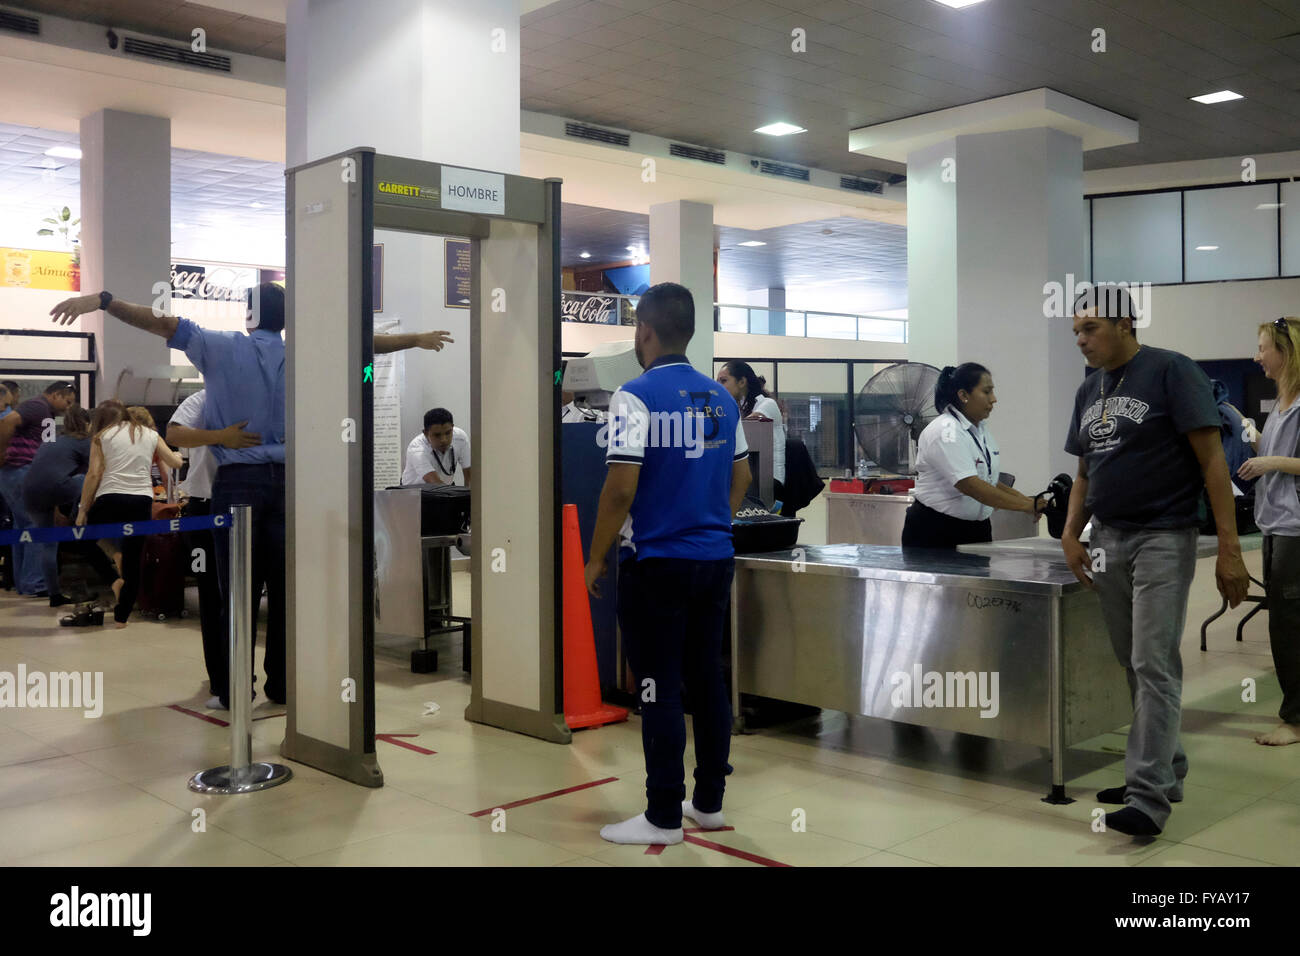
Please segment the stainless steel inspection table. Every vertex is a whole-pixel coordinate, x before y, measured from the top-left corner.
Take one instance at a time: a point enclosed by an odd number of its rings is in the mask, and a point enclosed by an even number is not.
[[[840,544],[737,557],[732,605],[733,709],[738,716],[741,692],[856,714],[1049,748],[1052,759],[1050,802],[1070,802],[1064,793],[1064,756],[1068,746],[1122,726],[1132,719],[1128,687],[1109,643],[1096,594],[1077,582],[1062,557],[1022,552],[976,554]]]

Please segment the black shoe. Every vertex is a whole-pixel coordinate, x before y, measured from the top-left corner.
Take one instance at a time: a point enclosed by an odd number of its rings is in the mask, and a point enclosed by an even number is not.
[[[65,594],[49,597],[49,606],[53,608],[75,603],[75,599]]]
[[[1097,800],[1101,803],[1123,805],[1126,801],[1127,788],[1125,787],[1114,787],[1101,790],[1096,795]],[[1178,803],[1182,802],[1182,797],[1175,798],[1169,797],[1171,803]]]
[[[1122,809],[1105,815],[1105,825],[1107,829],[1116,831],[1127,835],[1142,837],[1158,835],[1162,830],[1151,818],[1141,811],[1131,806],[1127,806]]]

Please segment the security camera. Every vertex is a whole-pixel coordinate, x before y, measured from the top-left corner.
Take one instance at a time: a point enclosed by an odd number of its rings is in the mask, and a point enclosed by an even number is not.
[[[109,48],[112,50],[117,50],[119,43],[119,39],[117,34],[111,29],[109,29],[106,34],[108,41]]]

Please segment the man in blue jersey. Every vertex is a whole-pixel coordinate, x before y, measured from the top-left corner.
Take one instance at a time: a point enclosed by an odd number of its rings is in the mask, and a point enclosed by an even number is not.
[[[750,482],[748,452],[737,404],[720,384],[692,368],[684,353],[696,328],[692,294],[679,284],[663,283],[650,288],[638,302],[635,350],[645,373],[621,387],[612,397],[606,429],[608,473],[600,498],[586,575],[588,591],[597,596],[609,549],[619,535],[618,621],[642,699],[642,732],[647,772],[647,810],[631,819],[601,828],[601,836],[611,842],[629,844],[675,844],[683,841],[683,814],[707,828],[721,827],[732,718],[722,667],[722,640],[733,572],[732,519]],[[685,801],[684,771],[685,725],[681,692],[683,681],[692,701],[696,757],[693,800]]]

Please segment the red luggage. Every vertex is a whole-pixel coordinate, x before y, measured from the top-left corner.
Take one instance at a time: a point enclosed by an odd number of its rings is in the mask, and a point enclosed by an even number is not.
[[[189,558],[184,535],[177,533],[150,535],[145,539],[141,553],[140,584],[135,607],[145,616],[152,616],[161,621],[186,615],[184,606],[186,571]],[[167,502],[154,502],[153,515],[154,519],[177,517],[180,505],[176,503],[174,482],[167,481]]]

